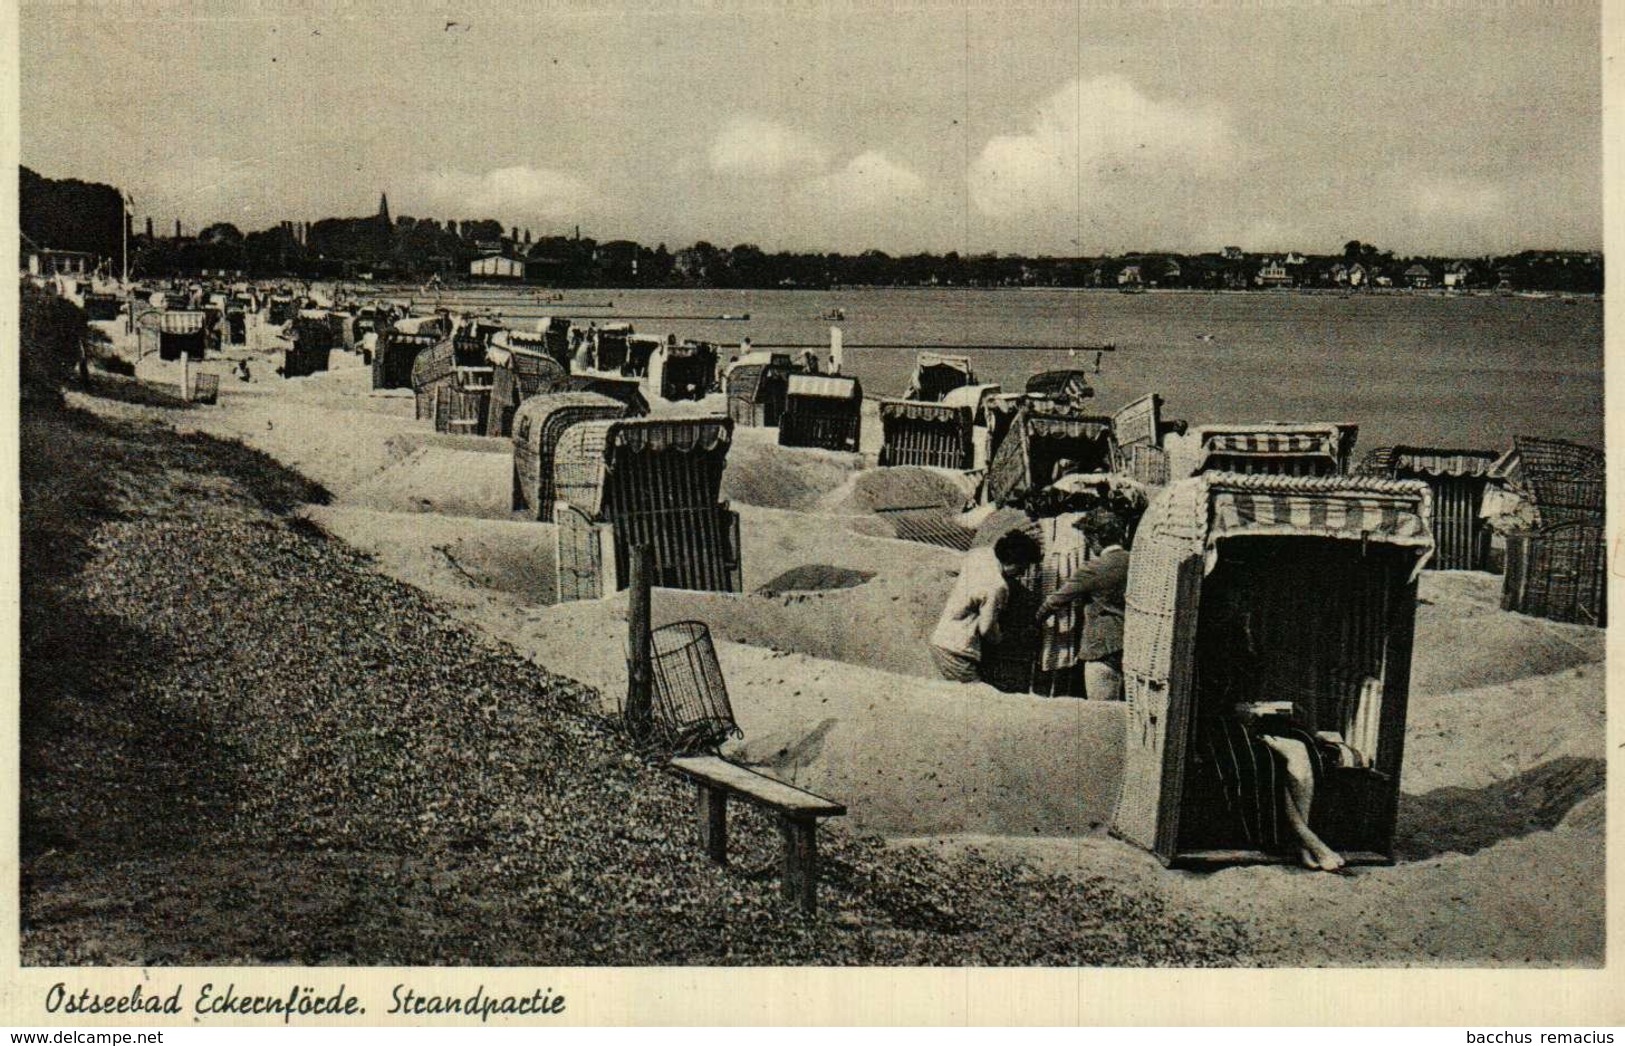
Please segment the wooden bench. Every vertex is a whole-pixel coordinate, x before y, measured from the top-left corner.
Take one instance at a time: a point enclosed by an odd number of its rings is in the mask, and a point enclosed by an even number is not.
[[[818,818],[846,815],[845,806],[714,756],[686,756],[671,759],[670,768],[697,784],[698,810],[701,844],[714,862],[727,864],[727,802],[730,795],[778,813],[783,842],[782,889],[785,899],[798,900],[803,911],[810,913],[816,909],[817,865],[816,833]]]

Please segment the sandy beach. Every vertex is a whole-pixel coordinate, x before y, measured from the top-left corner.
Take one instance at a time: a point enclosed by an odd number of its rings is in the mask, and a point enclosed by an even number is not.
[[[1121,778],[1123,706],[1011,694],[936,680],[924,644],[959,565],[957,552],[887,537],[887,525],[865,509],[859,456],[777,448],[771,430],[740,429],[722,490],[742,517],[745,580],[741,594],[655,591],[654,623],[699,619],[713,631],[743,738],[729,743],[728,755],[848,805],[851,815],[825,833],[879,840],[902,861],[978,860],[1049,875],[1083,889],[1105,882],[1204,924],[1238,923],[1245,931],[1243,962],[1274,965],[1597,965],[1603,960],[1604,631],[1501,612],[1498,576],[1460,572],[1425,573],[1420,593],[1396,864],[1325,876],[1285,867],[1241,867],[1208,874],[1165,870],[1150,856],[1106,835]],[[73,393],[71,405],[108,418],[241,441],[326,489],[328,503],[302,505],[293,512],[360,553],[373,569],[422,593],[461,628],[598,693],[601,710],[613,712],[625,687],[625,597],[553,606],[553,527],[519,520],[510,511],[511,446],[507,440],[437,436],[413,417],[410,396],[371,392],[366,370],[338,352],[332,372],[285,382],[257,363],[253,382],[223,376],[220,406],[175,412]],[[179,368],[146,359],[137,377],[174,384]],[[686,846],[689,824],[673,825],[674,843]]]

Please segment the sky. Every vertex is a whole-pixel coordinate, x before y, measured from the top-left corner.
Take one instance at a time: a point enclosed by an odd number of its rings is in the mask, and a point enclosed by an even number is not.
[[[290,220],[373,213],[384,191],[396,216],[500,219],[506,226],[670,245],[755,243],[765,249],[1090,255],[1138,249],[1338,252],[1352,238],[1401,254],[1483,255],[1533,248],[1598,249],[1602,246],[1601,2],[1284,2],[869,3],[804,0],[626,4],[397,2],[392,4],[118,2],[74,4],[25,0],[21,12],[21,162],[42,174],[119,184],[160,229],[230,220],[246,231]]]

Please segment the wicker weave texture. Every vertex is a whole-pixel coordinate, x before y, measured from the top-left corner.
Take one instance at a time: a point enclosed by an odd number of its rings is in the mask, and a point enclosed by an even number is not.
[[[528,516],[544,522],[552,520],[557,493],[554,484],[555,457],[558,446],[565,433],[577,423],[618,419],[624,415],[625,405],[607,397],[589,393],[558,393],[533,397],[521,405],[514,421],[515,439],[514,459],[521,504]]]
[[[785,412],[780,420],[779,445],[789,447],[808,447],[839,451],[857,451],[861,443],[862,400],[861,392],[852,399],[835,399],[819,396],[792,396],[787,400]]]
[[[456,351],[453,339],[445,339],[425,350],[418,353],[412,364],[411,375],[411,383],[414,390],[423,390],[450,377],[456,369]]]
[[[451,384],[445,383],[436,387],[434,416],[436,432],[451,433],[476,434],[483,431],[490,402],[490,392],[488,388],[474,390],[458,388]]]
[[[293,333],[295,341],[303,348],[309,349],[326,348],[331,349],[337,340],[327,314],[322,314],[318,317],[299,316],[294,320]]]
[[[219,393],[219,375],[215,374],[201,373],[194,378],[193,401],[205,404],[213,404],[217,402]]]
[[[1508,535],[1502,599],[1503,609],[1559,621],[1605,627],[1607,622],[1607,583],[1605,531],[1597,526],[1578,521],[1529,533]]]
[[[606,592],[604,535],[608,528],[596,524],[572,505],[565,504],[557,507],[554,512],[556,522],[555,543],[557,599],[560,603],[601,598]]]
[[[656,720],[668,744],[678,751],[693,751],[713,748],[729,737],[740,735],[731,707],[720,663],[707,626],[697,621],[681,621],[656,629],[651,634],[651,669]]]
[[[967,407],[945,407],[934,404],[884,400],[879,403],[883,438],[878,463],[883,466],[909,465],[957,470],[970,469],[974,463],[972,411]]]
[[[1185,562],[1202,559],[1206,530],[1207,492],[1205,483],[1188,481],[1173,484],[1151,500],[1137,528],[1125,595],[1124,675],[1165,685],[1170,677],[1174,617],[1176,612],[1180,569]]]
[[[575,507],[590,519],[600,520],[604,506],[607,468],[607,449],[611,432],[616,423],[610,420],[582,421],[567,428],[558,443],[554,458],[553,486],[557,498]]]
[[[1167,452],[1157,447],[1141,444],[1135,444],[1125,449],[1123,470],[1133,479],[1148,486],[1164,486],[1170,482],[1170,468]]]
[[[725,380],[728,415],[739,425],[753,427],[775,427],[779,425],[785,406],[789,373],[788,367],[771,364],[734,365],[727,373]]]
[[[732,430],[731,419],[707,417],[701,418],[618,421],[586,421],[571,426],[560,441],[555,457],[554,484],[558,498],[577,506],[594,519],[611,520],[616,509],[617,494],[628,503],[648,501],[653,508],[672,508],[715,503]],[[613,490],[609,482],[612,470],[620,477]]]

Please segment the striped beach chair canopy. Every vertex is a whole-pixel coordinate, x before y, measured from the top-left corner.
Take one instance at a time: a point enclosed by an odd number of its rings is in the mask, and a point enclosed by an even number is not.
[[[900,420],[970,427],[971,408],[948,406],[940,403],[903,399],[884,398],[877,401],[879,415],[884,420]]]
[[[1358,425],[1326,422],[1269,422],[1233,425],[1203,425],[1192,430],[1186,445],[1188,452],[1194,451],[1194,460],[1186,459],[1188,471],[1176,470],[1177,475],[1191,475],[1211,470],[1232,471],[1313,470],[1334,474],[1346,470],[1358,432]]]
[[[732,439],[733,421],[725,416],[672,419],[591,420],[574,424],[565,431],[556,448],[554,466],[554,487],[558,498],[570,504],[592,519],[603,519],[611,509],[609,499],[611,475],[622,469],[634,474],[626,477],[627,483],[636,486],[641,471],[661,489],[646,491],[652,501],[660,501],[663,507],[716,504],[720,496],[721,468]],[[688,470],[693,482],[684,482],[680,487],[666,485],[671,476],[647,463],[662,457],[715,458],[715,469]]]
[[[1433,551],[1431,489],[1422,481],[1360,476],[1290,476],[1215,472],[1174,482],[1152,501],[1138,529],[1134,553],[1137,557],[1157,546],[1182,546],[1180,555],[1203,555],[1205,570],[1212,571],[1223,542],[1240,537],[1301,537],[1395,545],[1415,550],[1418,570]]]
[[[788,396],[821,399],[849,400],[862,398],[861,387],[857,379],[849,377],[800,374],[793,374],[789,376],[788,389]]]
[[[1339,477],[1243,476],[1217,473],[1208,483],[1209,517],[1204,545],[1209,570],[1215,561],[1217,546],[1223,540],[1244,536],[1304,536],[1340,540],[1383,543],[1416,549],[1420,563],[1432,553],[1430,488],[1417,481]]]
[[[396,332],[408,335],[430,335],[441,337],[451,334],[452,323],[448,315],[437,314],[433,316],[405,317],[395,320],[393,327]]]
[[[1356,470],[1356,474],[1385,476],[1396,478],[1405,476],[1460,477],[1474,478],[1487,476],[1500,455],[1493,451],[1435,448],[1397,445],[1377,448],[1368,453]]]
[[[495,332],[491,337],[487,352],[514,352],[538,355],[548,355],[546,337],[541,333],[506,328]]]
[[[562,381],[566,376],[566,369],[548,350],[540,335],[504,329],[496,335],[485,350],[486,360],[494,367],[510,369],[519,379],[524,396],[535,395],[551,384]]]
[[[206,322],[206,314],[201,311],[176,310],[155,313],[157,329],[164,334],[191,334],[203,330]]]
[[[882,442],[879,460],[880,466],[913,465],[960,470],[970,469],[974,463],[973,434],[973,410],[967,406],[950,406],[935,402],[903,399],[881,399],[876,406],[882,429]]]

